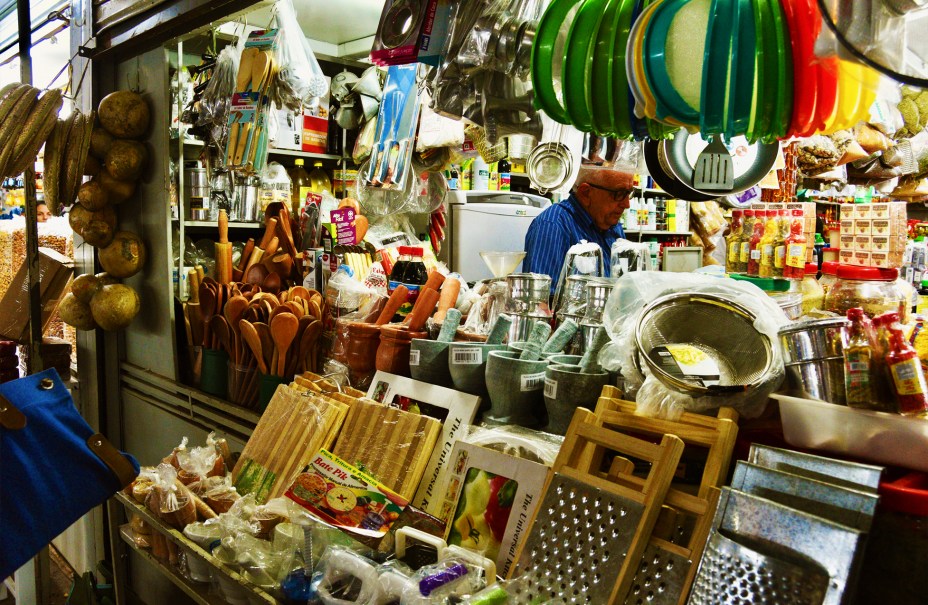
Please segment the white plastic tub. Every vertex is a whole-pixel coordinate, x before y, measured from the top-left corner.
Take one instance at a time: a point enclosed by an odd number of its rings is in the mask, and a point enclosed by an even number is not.
[[[770,395],[779,402],[785,440],[790,444],[797,447],[842,454],[873,462],[928,472],[928,420],[904,417],[900,415],[851,408],[820,401],[779,394]]]

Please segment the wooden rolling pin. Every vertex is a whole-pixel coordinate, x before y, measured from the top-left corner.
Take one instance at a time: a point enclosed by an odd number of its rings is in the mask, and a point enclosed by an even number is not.
[[[451,277],[445,280],[441,290],[438,306],[438,309],[433,317],[434,322],[439,324],[443,323],[446,314],[449,309],[453,308],[457,300],[460,290],[461,285],[459,279]]]
[[[426,283],[422,287],[423,289],[430,288],[436,291],[440,289],[442,285],[445,280],[445,276],[438,271],[434,269],[429,275]]]
[[[410,331],[415,332],[422,330],[426,321],[431,314],[438,302],[439,296],[438,291],[429,287],[423,287],[420,292],[412,311],[408,317],[408,326]]]
[[[245,269],[245,273],[252,266],[261,261],[271,242],[275,238],[275,234],[278,222],[276,218],[269,218],[266,223],[266,230],[259,245],[254,247]],[[276,252],[276,248],[275,250],[271,252]]]
[[[386,304],[375,322],[376,325],[383,325],[389,322],[398,310],[407,299],[408,295],[408,288],[401,284],[394,291],[389,298]]]
[[[228,216],[225,210],[220,210],[218,222],[219,232],[219,242],[215,244],[215,253],[217,273],[217,281],[222,284],[228,284],[232,282],[232,248],[228,238]]]

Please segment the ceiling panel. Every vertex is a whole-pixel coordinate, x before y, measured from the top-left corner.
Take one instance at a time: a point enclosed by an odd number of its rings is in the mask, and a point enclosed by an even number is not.
[[[372,36],[376,31],[385,0],[293,0],[299,22],[304,32],[310,39],[337,45]],[[266,26],[270,19],[271,8],[262,8],[247,14],[248,24],[260,27]]]

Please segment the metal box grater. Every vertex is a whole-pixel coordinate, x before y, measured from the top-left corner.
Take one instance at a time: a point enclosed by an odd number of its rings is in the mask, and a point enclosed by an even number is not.
[[[752,444],[747,462],[757,465],[822,481],[836,485],[876,493],[883,467],[849,462],[767,446]]]

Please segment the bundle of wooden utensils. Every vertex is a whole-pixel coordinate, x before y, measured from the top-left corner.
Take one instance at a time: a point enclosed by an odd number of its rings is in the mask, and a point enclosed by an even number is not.
[[[197,283],[196,270],[187,278],[193,280],[190,300],[185,309],[191,346],[201,345],[208,349],[225,351],[229,360],[229,400],[247,407],[256,407],[260,376],[274,376],[283,381],[300,372],[315,371],[318,364],[317,342],[322,332],[325,301],[320,293],[297,285],[286,290],[264,291],[261,285],[249,283],[222,284],[208,277]]]
[[[242,282],[260,286],[266,292],[277,292],[286,287],[286,283],[300,283],[302,278],[302,258],[298,251],[301,243],[299,229],[294,230],[290,213],[284,204],[276,202],[269,205],[265,213],[265,232],[257,244],[254,238],[248,238],[237,265],[233,265],[233,250],[228,235],[228,218],[225,210],[220,210],[219,223],[219,240],[215,245],[216,271],[216,281],[222,284]]]

